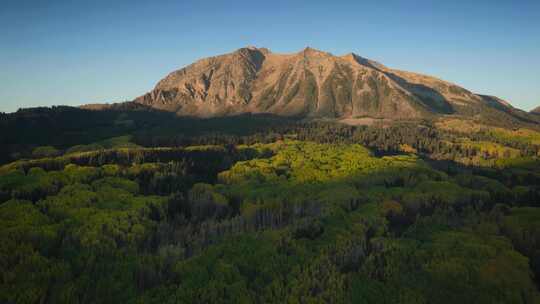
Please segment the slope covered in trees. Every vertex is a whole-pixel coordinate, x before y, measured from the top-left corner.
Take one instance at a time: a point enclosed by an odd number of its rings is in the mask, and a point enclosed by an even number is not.
[[[94,111],[65,107],[25,110],[1,116],[0,217],[0,303],[452,303],[538,303],[540,280],[540,217],[540,134],[535,123],[491,124],[487,121],[452,117],[421,121],[377,122],[370,126],[351,126],[324,120],[298,121],[267,115],[249,115],[208,119],[178,118],[171,114],[145,109],[114,109]]]
[[[440,128],[408,126],[380,128],[357,128],[321,123],[280,127],[260,135],[197,137],[215,145],[168,148],[123,147],[17,161],[0,167],[0,265],[3,271],[0,287],[0,301],[8,303],[286,303],[537,303],[540,299],[538,289],[540,182],[536,143],[521,144],[490,140],[493,135],[465,140],[457,133],[448,133]],[[476,152],[473,144],[491,143]],[[515,152],[506,155],[502,148]]]

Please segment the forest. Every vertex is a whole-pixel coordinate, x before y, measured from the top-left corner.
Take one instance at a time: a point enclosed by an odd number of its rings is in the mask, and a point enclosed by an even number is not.
[[[351,126],[323,120],[308,121],[262,115],[204,119],[182,118],[155,111],[124,110],[92,111],[66,107],[28,109],[0,116],[0,267],[0,303],[528,303],[540,303],[540,129],[528,126],[506,127],[466,118],[441,118],[430,121],[404,121],[366,126]]]

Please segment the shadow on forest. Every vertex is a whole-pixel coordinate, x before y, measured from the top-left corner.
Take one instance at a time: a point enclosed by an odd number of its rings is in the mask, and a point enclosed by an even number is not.
[[[300,165],[284,167],[276,163],[269,167],[264,165],[261,175],[245,175],[248,183],[236,182],[235,176],[220,186],[193,183],[200,182],[214,184],[218,173],[234,163],[231,147],[221,147],[217,150],[195,151],[181,148],[167,149],[136,149],[127,152],[109,151],[97,151],[65,162],[96,166],[115,163],[130,167],[136,158],[142,157],[141,163],[162,162],[172,160],[185,165],[129,178],[132,182],[149,188],[141,193],[123,194],[130,202],[124,206],[137,206],[132,202],[140,202],[138,194],[164,194],[162,205],[150,204],[142,209],[148,212],[140,223],[149,227],[142,239],[124,237],[122,230],[115,236],[110,230],[89,230],[87,234],[98,241],[92,244],[101,244],[109,234],[116,237],[110,238],[112,258],[102,259],[106,266],[122,265],[118,261],[136,249],[137,256],[153,258],[143,260],[125,259],[134,263],[128,265],[136,276],[116,280],[141,292],[175,281],[179,277],[187,278],[196,277],[184,266],[198,263],[204,267],[210,267],[213,263],[185,260],[190,257],[223,256],[218,247],[208,248],[215,243],[229,244],[241,254],[259,252],[249,266],[258,265],[268,257],[257,250],[265,245],[280,250],[278,257],[299,254],[296,247],[309,252],[315,249],[327,253],[336,269],[345,274],[359,271],[369,256],[376,257],[384,252],[383,239],[375,232],[388,221],[389,237],[399,238],[419,217],[428,218],[439,208],[446,212],[442,224],[458,228],[469,219],[458,212],[468,212],[468,207],[491,208],[494,203],[506,202],[470,186],[463,187],[453,175],[470,172],[491,172],[492,176],[501,177],[500,170],[464,166],[451,161],[441,161],[422,158],[432,168],[449,173],[450,178],[425,166],[415,157],[399,157],[387,163],[368,154],[355,153],[333,161],[346,163],[350,159],[371,162],[365,171],[347,169],[346,174],[329,175],[342,166],[324,167],[317,165],[318,172],[311,175],[303,153],[313,152],[306,158],[316,163],[319,150],[298,149]],[[61,202],[59,210],[82,209],[73,204],[74,197],[95,196],[96,213],[101,211],[102,217],[80,216],[84,227],[115,227],[116,221],[125,225],[120,215],[113,217],[117,206],[109,201],[110,194],[121,193],[122,179],[130,185],[123,173],[111,173],[114,177],[102,178],[102,167],[93,177],[84,179],[84,185],[65,185],[70,192],[80,188],[76,196],[59,188],[42,192],[52,197],[45,206],[54,207],[55,202]],[[244,248],[238,241],[226,242],[227,238],[268,230],[282,230],[276,243],[257,242]],[[20,178],[59,178],[63,175],[84,176],[88,168],[73,166],[64,172],[47,173],[37,170],[25,176],[19,171],[15,175]],[[319,182],[300,182],[287,178],[300,171]],[[73,246],[82,253],[92,257],[96,249],[78,245],[74,241]],[[187,184],[181,189],[163,191],[159,187],[180,182]],[[109,271],[102,273],[97,271],[91,275],[98,281],[109,277]],[[76,273],[88,274],[88,270],[106,268],[89,264],[88,268]],[[63,231],[61,235],[74,235],[74,229]],[[245,155],[248,160],[256,151],[248,150]],[[430,225],[429,234],[440,226]],[[53,189],[56,183],[42,184]],[[192,273],[202,273],[196,266]],[[66,176],[65,181],[70,184],[72,179]],[[270,178],[263,176],[268,170]],[[22,195],[18,191],[10,195]],[[85,291],[84,285],[78,292]],[[227,157],[232,159],[224,164]]]
[[[154,109],[141,105],[131,106],[125,105],[114,108],[95,110],[64,106],[45,107],[22,109],[14,113],[0,114],[0,144],[3,148],[0,154],[0,165],[17,159],[30,157],[32,149],[41,146],[52,146],[58,149],[65,149],[78,145],[87,145],[120,136],[130,135],[135,143],[147,146],[155,146],[160,145],[160,139],[172,138],[181,144],[188,138],[212,134],[226,136],[247,136],[262,132],[276,126],[287,124],[293,122],[293,118],[282,117],[268,114],[248,114],[226,117],[208,118],[180,117],[172,113]]]

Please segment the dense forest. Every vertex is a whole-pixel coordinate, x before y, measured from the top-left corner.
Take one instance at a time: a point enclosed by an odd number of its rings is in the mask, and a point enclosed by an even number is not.
[[[136,109],[93,111],[64,107],[22,110],[16,113],[0,115],[0,268],[0,303],[532,303],[540,303],[540,132],[534,125],[505,127],[471,119],[448,118],[420,121],[381,122],[368,126],[351,126],[323,120],[307,121],[260,115],[204,119],[180,118],[168,113]]]

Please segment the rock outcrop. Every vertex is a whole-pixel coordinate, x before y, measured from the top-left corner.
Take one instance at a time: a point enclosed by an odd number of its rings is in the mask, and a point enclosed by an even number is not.
[[[495,97],[478,95],[456,85],[429,76],[392,69],[374,61],[352,54],[337,56],[308,47],[295,54],[278,54],[264,48],[247,47],[228,54],[203,59],[171,73],[159,82],[152,91],[134,100],[135,103],[185,116],[207,117],[233,115],[245,113],[268,113],[285,116],[338,118],[342,119],[365,117],[397,119],[407,119],[422,118],[440,114],[459,114],[474,115],[482,112],[482,108],[488,107],[494,110],[507,112],[513,109],[508,103]]]

